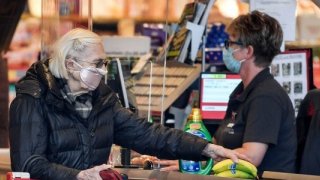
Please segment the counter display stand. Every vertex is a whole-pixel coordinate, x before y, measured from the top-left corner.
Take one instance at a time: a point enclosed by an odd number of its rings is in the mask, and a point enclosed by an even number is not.
[[[199,76],[201,72],[201,65],[188,65],[183,62],[189,59],[193,63],[197,55],[207,20],[209,11],[214,3],[214,0],[207,0],[199,2],[198,1],[186,4],[179,21],[177,27],[167,42],[163,50],[157,58],[158,64],[151,65],[141,78],[137,80],[135,87],[135,94],[137,101],[139,111],[148,111],[148,118],[151,110],[155,114],[162,114],[164,109],[165,111]],[[189,47],[191,47],[189,52]]]
[[[164,106],[165,111],[196,79],[200,75],[201,69],[200,65],[191,66],[186,64],[175,62],[167,62],[166,77],[165,85]],[[151,105],[151,111],[154,113],[159,113],[161,110],[161,102],[163,82],[163,73],[164,69],[163,65],[157,64],[153,64],[152,78]],[[139,111],[148,111],[149,94],[150,78],[150,70],[147,70],[144,74],[140,79],[136,81],[135,86],[135,94],[138,106]]]

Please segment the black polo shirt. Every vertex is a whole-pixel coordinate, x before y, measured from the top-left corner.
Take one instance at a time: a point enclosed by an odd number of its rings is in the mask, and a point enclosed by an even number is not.
[[[248,142],[256,142],[268,144],[268,148],[262,161],[258,168],[259,174],[266,170],[270,171],[287,172],[295,172],[295,165],[297,142],[296,138],[294,110],[291,102],[287,94],[270,73],[269,68],[266,68],[257,75],[248,86],[245,90],[243,87],[242,81],[235,89],[230,96],[226,115],[216,134],[217,144],[221,145],[227,148],[234,149],[242,147],[242,144]]]

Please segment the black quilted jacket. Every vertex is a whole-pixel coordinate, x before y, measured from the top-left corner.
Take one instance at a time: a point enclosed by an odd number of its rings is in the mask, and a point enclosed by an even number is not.
[[[10,107],[10,139],[12,170],[29,172],[32,178],[43,179],[74,179],[80,170],[87,169],[106,162],[109,155],[112,143],[135,150],[140,153],[154,155],[160,158],[174,159],[181,158],[193,160],[198,160],[202,158],[201,153],[207,143],[206,141],[190,134],[186,134],[181,131],[168,128],[156,124],[152,125],[145,120],[140,118],[121,106],[117,97],[107,86],[102,83],[99,86],[93,93],[93,109],[88,119],[82,119],[75,111],[72,105],[65,101],[60,93],[60,88],[57,84],[55,79],[49,71],[47,66],[47,62],[36,62],[28,71],[25,77],[16,84],[17,95]]]
[[[297,117],[296,121],[297,125],[298,147],[298,156],[297,160],[298,168],[298,172],[302,174],[320,175],[320,155],[319,151],[320,145],[320,89],[313,89],[308,92],[301,103]]]

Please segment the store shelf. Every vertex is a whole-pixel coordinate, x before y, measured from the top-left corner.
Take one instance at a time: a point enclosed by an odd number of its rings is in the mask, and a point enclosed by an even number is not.
[[[8,79],[10,84],[11,82],[11,84],[16,82],[22,78],[26,73],[27,69],[9,69],[8,72]]]
[[[82,17],[78,15],[70,15],[66,16],[47,16],[43,17],[44,19],[49,20],[54,20],[69,21],[81,23],[86,23],[88,22],[88,18],[86,17]]]
[[[47,20],[51,20],[70,21],[80,23],[87,23],[88,21],[88,17],[84,16],[74,15],[60,16],[56,15],[58,16],[47,16],[43,18]],[[139,23],[165,23],[167,19],[163,18],[159,18],[141,17],[131,17],[127,19],[132,19],[134,22]],[[108,24],[117,23],[123,19],[126,19],[124,18],[112,18],[96,17],[98,18],[93,18],[93,22],[99,24]],[[169,18],[168,21],[169,23],[173,23],[178,22],[178,19],[176,18]]]
[[[139,18],[134,18],[135,21],[139,23],[165,23],[166,21],[166,19],[164,18],[157,18],[141,17],[137,17]],[[168,21],[167,19],[168,23],[174,23],[178,22],[178,20],[180,19],[176,18],[169,17]]]
[[[166,73],[166,83],[165,88],[163,108],[165,110],[186,90],[199,76],[201,72],[201,65],[197,65],[193,66],[188,65],[179,63],[169,62],[167,66]],[[156,63],[153,67],[152,79],[151,102],[151,111],[156,113],[157,112],[161,112],[161,103],[163,87],[162,85],[163,81],[163,73],[164,67]],[[136,82],[135,89],[135,94],[138,106],[139,111],[148,111],[149,93],[149,85],[150,69]]]
[[[287,49],[288,48],[320,48],[320,40],[317,40],[313,41],[298,41],[286,42],[285,44]]]

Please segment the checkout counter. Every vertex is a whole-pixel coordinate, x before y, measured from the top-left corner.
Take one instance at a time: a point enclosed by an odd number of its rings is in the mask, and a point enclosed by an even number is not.
[[[135,168],[115,168],[115,170],[119,172],[127,175],[129,180],[236,180],[236,178],[226,178],[211,176],[196,175],[190,174],[185,174],[178,172],[170,171],[172,172],[167,172],[156,170],[146,170]],[[265,171],[261,179],[272,180],[320,180],[320,176],[304,175],[287,173],[273,172]],[[6,173],[11,171],[10,164],[11,166],[10,157],[10,152],[8,148],[0,148],[0,180],[6,180]]]
[[[129,180],[240,180],[236,178],[225,178],[213,176],[194,175],[190,174],[185,174],[178,172],[165,172],[157,170],[153,170],[131,169],[126,169],[119,168],[115,169],[119,172],[127,175]],[[320,180],[320,176],[305,175],[297,174],[286,173],[272,172],[266,171],[261,179],[266,180]]]
[[[173,171],[169,172],[162,171],[156,170],[146,170],[135,168],[115,168],[115,170],[119,172],[127,175],[129,180],[145,180],[149,179],[156,180],[167,180],[165,179],[174,180],[221,180],[235,180],[235,178],[225,178],[213,176],[208,176],[189,174],[185,174],[178,172]],[[320,180],[320,176],[305,175],[299,174],[284,173],[267,171],[262,174],[262,179],[271,180],[278,180],[282,179],[289,180]],[[6,173],[11,171],[10,152],[10,148],[0,148],[0,180],[6,180]]]

